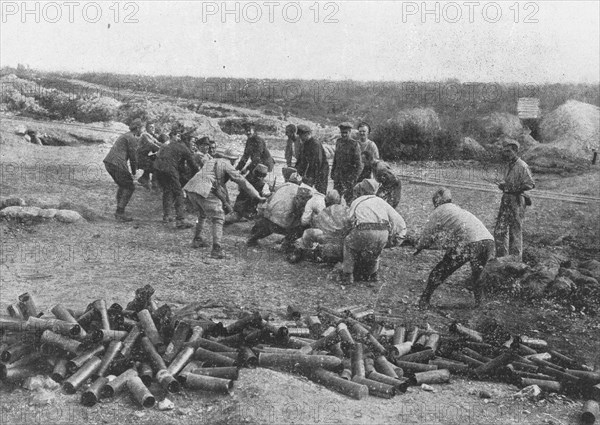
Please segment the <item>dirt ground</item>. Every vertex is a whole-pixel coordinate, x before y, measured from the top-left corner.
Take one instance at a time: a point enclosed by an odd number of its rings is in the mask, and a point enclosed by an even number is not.
[[[109,145],[70,147],[38,147],[21,142],[11,129],[1,125],[1,196],[19,196],[33,203],[67,202],[89,220],[81,224],[50,223],[30,225],[1,221],[2,249],[0,291],[0,309],[4,310],[22,292],[31,292],[42,311],[59,302],[79,310],[98,297],[124,304],[133,298],[135,289],[149,283],[156,289],[156,301],[178,307],[191,301],[215,300],[225,317],[233,308],[256,309],[282,316],[288,304],[299,304],[305,312],[315,311],[321,305],[333,307],[363,303],[423,327],[427,324],[445,333],[452,319],[474,325],[487,316],[495,318],[512,331],[545,339],[554,347],[590,365],[600,365],[600,318],[573,312],[569,308],[542,301],[532,303],[510,298],[488,298],[481,308],[475,309],[470,293],[462,287],[467,270],[462,270],[436,291],[432,300],[436,308],[423,312],[414,305],[431,268],[443,253],[431,250],[413,258],[413,249],[401,246],[383,252],[381,280],[375,289],[363,286],[341,287],[331,276],[332,266],[307,262],[289,265],[277,248],[278,237],[265,238],[258,249],[246,249],[245,242],[251,223],[234,224],[225,229],[224,245],[229,258],[220,261],[208,258],[209,249],[191,250],[191,230],[181,231],[162,224],[161,195],[138,187],[127,211],[137,219],[132,223],[116,223],[113,218],[116,187],[101,164]],[[58,391],[50,404],[39,406],[29,391],[0,384],[0,423],[193,423],[230,424],[237,423],[383,424],[402,423],[455,424],[578,423],[582,401],[560,396],[549,396],[536,403],[512,398],[519,388],[505,384],[472,381],[454,376],[451,384],[436,385],[433,394],[412,386],[406,394],[387,400],[372,397],[356,402],[297,376],[261,369],[243,369],[231,397],[217,397],[201,393],[186,392],[168,397],[177,405],[174,411],[142,410],[125,396],[87,409],[79,404],[79,395],[70,396]],[[527,213],[525,235],[526,242],[546,245],[566,234],[568,244],[555,247],[578,259],[599,258],[597,204],[582,205],[534,199],[535,204]],[[417,233],[432,209],[430,198],[435,187],[405,183],[399,212],[403,215],[411,233]],[[453,189],[455,202],[474,213],[492,230],[501,194]],[[599,171],[587,175],[560,179],[545,175],[538,178],[538,188],[598,196]],[[480,389],[493,392],[490,400],[478,398]],[[153,388],[161,400],[160,388]]]

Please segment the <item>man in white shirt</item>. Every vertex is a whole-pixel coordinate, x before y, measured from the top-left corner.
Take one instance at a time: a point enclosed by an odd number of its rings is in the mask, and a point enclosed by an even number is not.
[[[379,183],[372,179],[365,179],[354,187],[353,192],[354,200],[351,205],[349,211],[351,230],[344,240],[343,257],[342,282],[346,284],[352,284],[357,279],[375,283],[378,279],[379,257],[389,240],[403,239],[406,234],[406,225],[401,215],[397,212],[385,201],[375,195],[379,187]]]
[[[435,192],[432,199],[435,208],[424,227],[417,247],[416,255],[422,250],[439,244],[446,252],[443,258],[430,273],[425,289],[419,300],[419,307],[426,308],[430,305],[430,299],[435,289],[457,270],[469,261],[472,272],[470,286],[474,293],[477,305],[481,302],[482,289],[478,281],[482,271],[487,263],[495,254],[494,238],[482,222],[472,214],[452,203],[451,191],[442,187]]]

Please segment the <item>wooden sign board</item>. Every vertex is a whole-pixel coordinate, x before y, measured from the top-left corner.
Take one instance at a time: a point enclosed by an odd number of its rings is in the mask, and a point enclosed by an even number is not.
[[[537,98],[519,98],[517,107],[518,115],[519,119],[536,119],[540,118],[539,99]]]

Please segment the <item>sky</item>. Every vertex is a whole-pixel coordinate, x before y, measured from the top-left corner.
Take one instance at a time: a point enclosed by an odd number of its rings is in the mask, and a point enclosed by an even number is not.
[[[368,81],[440,81],[455,79],[466,82],[568,83],[598,83],[600,76],[600,1],[470,1],[453,2],[391,1],[259,1],[255,2],[217,1],[94,1],[38,2],[0,1],[0,66],[16,66],[19,62],[39,70],[157,75],[185,75],[201,77],[357,80]]]

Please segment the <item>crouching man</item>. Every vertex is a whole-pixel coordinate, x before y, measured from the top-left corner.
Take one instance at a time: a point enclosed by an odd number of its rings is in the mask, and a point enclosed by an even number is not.
[[[440,188],[434,194],[432,198],[434,209],[423,229],[415,256],[422,250],[430,247],[435,244],[439,244],[446,252],[443,258],[430,273],[425,289],[419,300],[419,307],[426,308],[430,305],[430,299],[435,289],[457,270],[469,261],[472,273],[470,283],[468,287],[473,290],[477,305],[481,300],[482,290],[479,279],[483,269],[487,263],[495,254],[494,238],[485,226],[479,219],[469,212],[452,203],[451,192],[445,188]]]
[[[379,258],[382,251],[390,240],[396,241],[405,237],[406,233],[406,225],[404,219],[385,201],[376,195],[380,183],[372,179],[365,179],[354,187],[353,192],[354,200],[350,206],[349,219],[351,230],[344,240],[343,255],[342,283],[352,284],[355,279],[373,282],[378,281]]]
[[[301,181],[301,177],[295,174],[290,177],[290,182],[285,183],[274,191],[268,200],[264,207],[263,216],[258,219],[252,228],[250,237],[247,241],[247,245],[251,247],[259,245],[257,241],[274,233],[285,235],[282,247],[282,251],[288,251],[293,248],[293,242],[302,235],[305,228],[301,224],[301,217],[308,201],[313,196],[315,189],[305,185],[300,186]]]
[[[226,182],[230,180],[234,182],[254,199],[261,201],[265,201],[251,184],[233,167],[232,162],[238,157],[226,151],[217,158],[206,155],[207,160],[204,165],[183,188],[192,203],[198,210],[198,219],[192,244],[192,248],[209,247],[208,243],[202,239],[202,233],[207,220],[211,220],[212,247],[211,258],[224,259],[224,255],[221,243],[224,219],[223,202],[228,200],[228,194],[226,186]]]
[[[343,255],[343,243],[348,230],[348,208],[345,204],[341,206],[342,198],[337,190],[330,190],[324,198],[325,208],[317,214],[310,217],[310,222],[306,221],[304,223],[312,227],[305,230],[301,238],[297,239],[295,243],[295,250],[286,259],[291,263],[296,263],[308,258],[319,261],[336,263],[342,261]],[[305,215],[309,211],[305,207]],[[316,196],[323,196],[319,192]]]

